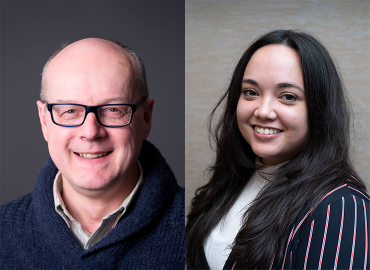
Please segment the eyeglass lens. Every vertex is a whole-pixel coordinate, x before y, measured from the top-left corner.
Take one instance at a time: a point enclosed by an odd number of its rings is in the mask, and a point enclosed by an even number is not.
[[[120,126],[128,124],[130,122],[132,110],[130,106],[122,105],[106,105],[108,106],[103,106],[98,109],[98,117],[101,123],[105,125],[114,126]],[[52,110],[54,120],[57,124],[69,126],[78,125],[82,124],[84,120],[85,114],[85,108],[81,106],[77,105],[64,105],[53,105]]]

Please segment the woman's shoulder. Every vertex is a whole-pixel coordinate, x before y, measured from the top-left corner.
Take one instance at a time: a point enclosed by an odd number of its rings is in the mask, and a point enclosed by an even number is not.
[[[301,227],[302,223],[316,219],[320,219],[328,215],[328,212],[331,212],[330,215],[341,215],[343,210],[352,212],[356,210],[356,212],[362,208],[368,214],[370,210],[370,197],[368,193],[363,189],[355,184],[359,182],[355,176],[351,176],[344,182],[336,186],[326,193],[327,194],[322,195],[317,207],[313,208],[308,204],[301,210],[295,222],[295,227]]]
[[[364,259],[366,255],[369,240],[368,225],[368,219],[370,212],[370,198],[367,192],[356,184],[358,180],[352,176],[346,181],[334,187],[328,192],[322,196],[317,207],[313,208],[308,207],[302,210],[297,220],[293,224],[290,236],[288,240],[288,244],[293,255],[292,264],[297,269],[310,269],[317,268],[321,264],[323,269],[332,269],[335,264],[338,268],[349,268],[348,265],[353,265],[353,269],[364,269]],[[288,258],[288,246],[284,258]]]
[[[338,230],[346,224],[351,224],[353,230],[358,222],[367,223],[367,218],[370,214],[370,197],[365,190],[358,186],[356,183],[360,183],[353,175],[347,181],[336,186],[324,195],[320,200],[317,207],[313,208],[306,206],[300,213],[292,226],[292,233],[291,238],[298,237],[303,233],[304,234],[312,230],[314,228],[321,227],[324,231],[331,223],[335,222]]]
[[[300,213],[295,223],[297,227],[306,221],[320,220],[335,216],[344,216],[344,211],[346,219],[351,216],[349,213],[358,213],[363,213],[360,215],[366,219],[370,211],[370,195],[362,188],[355,184],[360,183],[355,176],[351,176],[344,182],[336,186],[321,197],[320,201],[315,208],[312,208],[307,205]],[[360,217],[356,214],[357,218]]]
[[[322,197],[315,212],[320,212],[320,210],[325,209],[331,204],[346,201],[354,201],[354,203],[363,201],[363,203],[368,205],[370,201],[370,197],[368,193],[364,189],[357,185],[360,183],[355,176],[350,176],[347,181],[336,186]]]

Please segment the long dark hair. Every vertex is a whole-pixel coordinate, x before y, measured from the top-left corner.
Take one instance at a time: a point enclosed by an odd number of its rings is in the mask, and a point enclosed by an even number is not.
[[[355,175],[359,179],[350,165],[349,152],[350,109],[346,100],[345,90],[337,69],[328,52],[318,40],[304,32],[289,30],[277,30],[264,35],[251,44],[239,61],[233,73],[229,87],[212,112],[209,121],[209,131],[213,134],[216,146],[216,160],[210,169],[212,176],[209,183],[196,190],[186,228],[186,262],[189,269],[200,267],[203,243],[216,224],[225,216],[240,194],[256,168],[255,160],[256,156],[239,131],[236,118],[236,110],[241,91],[241,87],[244,71],[253,54],[261,47],[271,44],[282,44],[291,48],[298,52],[302,66],[305,92],[308,110],[309,128],[308,138],[301,153],[292,158],[278,169],[274,177],[259,194],[244,215],[243,224],[233,244],[233,248],[229,258],[237,261],[242,268],[267,268],[275,253],[275,260],[281,260],[291,224],[305,205],[315,208],[324,194],[340,183],[347,182],[350,175]],[[211,125],[215,111],[225,102],[225,109],[213,133]],[[356,185],[366,189],[361,180]]]

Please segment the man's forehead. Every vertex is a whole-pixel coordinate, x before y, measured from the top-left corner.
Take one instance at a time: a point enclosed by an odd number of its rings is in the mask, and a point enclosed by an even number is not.
[[[99,101],[100,104],[82,104],[85,105],[92,105],[111,104],[124,104],[131,103],[134,101],[130,101],[134,98],[130,95],[126,95],[128,96],[123,95],[122,96],[118,96],[109,98],[106,98],[102,97]],[[56,98],[54,102],[53,100],[53,103],[70,103],[81,104],[81,99],[75,98]]]
[[[77,101],[85,100],[90,97],[94,97],[94,100],[100,100],[100,103],[106,100],[128,101],[133,97],[134,99],[138,91],[134,80],[130,79],[124,80],[121,75],[120,78],[115,77],[112,75],[109,79],[110,73],[106,76],[102,76],[101,80],[98,78],[93,76],[85,77],[72,77],[68,78],[64,76],[51,80],[51,82],[46,84],[47,94],[50,98],[57,99],[65,99]]]

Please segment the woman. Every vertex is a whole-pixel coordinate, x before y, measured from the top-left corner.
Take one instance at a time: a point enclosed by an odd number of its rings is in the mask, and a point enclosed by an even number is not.
[[[228,89],[211,114],[210,123],[217,108],[225,102],[223,114],[214,132],[216,147],[216,160],[211,169],[212,176],[209,183],[197,190],[188,219],[186,230],[186,260],[188,269],[336,269],[367,269],[369,258],[369,197],[362,182],[351,167],[349,159],[349,110],[346,100],[344,87],[334,64],[328,52],[316,39],[305,33],[288,30],[279,30],[268,33],[256,40],[241,57],[235,69]]]

